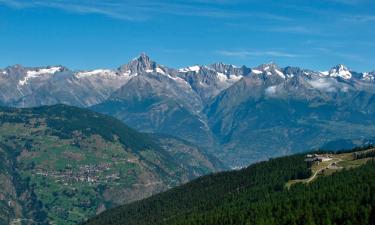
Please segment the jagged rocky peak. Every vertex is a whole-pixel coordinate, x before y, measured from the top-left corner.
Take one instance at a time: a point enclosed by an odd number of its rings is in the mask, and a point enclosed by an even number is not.
[[[237,75],[235,76],[243,75],[241,76],[247,75],[250,71],[250,69],[245,66],[240,67],[234,66],[236,65],[225,64],[221,62],[217,62],[219,63],[215,63],[208,66],[208,68],[216,71],[216,72],[225,74],[230,75]]]
[[[284,73],[289,77],[294,77],[296,75],[303,74],[301,73],[305,72],[305,74],[309,74],[302,69],[298,67],[294,67],[288,66],[284,68]]]
[[[156,70],[158,66],[156,62],[152,61],[145,53],[140,53],[142,54],[138,57],[129,62],[128,64],[124,65],[119,68],[120,73],[133,74],[139,74]]]
[[[209,68],[211,68],[218,72],[220,72],[224,73],[230,69],[235,68],[236,68],[236,67],[232,65],[228,65],[221,62],[217,62],[219,63],[216,63],[209,65]]]

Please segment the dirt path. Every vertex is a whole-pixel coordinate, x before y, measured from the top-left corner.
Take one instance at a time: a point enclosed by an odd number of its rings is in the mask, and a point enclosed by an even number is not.
[[[304,181],[307,183],[311,182],[320,172],[326,169],[331,166],[333,165],[331,164],[337,163],[343,160],[339,158],[332,158],[332,162],[326,166],[316,171],[313,175],[314,176],[312,176],[306,180]]]

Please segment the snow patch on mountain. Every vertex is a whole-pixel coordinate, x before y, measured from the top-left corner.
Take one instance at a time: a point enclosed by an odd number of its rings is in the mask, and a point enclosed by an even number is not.
[[[224,82],[228,80],[227,76],[225,74],[218,72],[217,75],[218,79],[222,82]]]
[[[32,70],[27,71],[27,76],[36,76],[46,74],[53,74],[57,72],[61,71],[61,67],[52,67],[48,68],[44,68],[40,69]]]
[[[241,75],[236,76],[238,75],[233,75],[233,74],[229,76],[231,78],[229,79],[233,81],[237,81],[241,79],[242,79],[243,76]]]
[[[255,74],[262,74],[263,72],[259,70],[256,69],[252,69],[251,72]]]
[[[285,79],[285,77],[284,73],[283,73],[280,71],[276,69],[275,70],[275,71],[277,74],[278,75],[284,79]]]
[[[29,70],[26,72],[26,76],[23,79],[19,80],[18,84],[22,86],[26,85],[27,84],[29,80],[40,77],[42,75],[49,75],[54,74],[57,72],[61,71],[61,67],[52,67],[48,68],[45,68],[33,70]]]
[[[235,82],[239,80],[244,76],[241,75],[236,75],[232,74],[228,76],[222,73],[218,72],[217,71],[217,76],[220,82],[227,82],[231,83]]]
[[[161,74],[165,75],[165,74],[164,70],[159,67],[157,67],[156,70],[156,72]]]
[[[84,71],[76,73],[75,76],[78,78],[82,78],[94,76],[109,77],[111,77],[116,76],[116,72],[111,70],[103,69],[96,69],[98,70],[88,71]]]
[[[182,68],[177,71],[182,72],[191,72],[189,71],[194,72],[199,72],[200,70],[200,66],[196,65],[195,66],[191,66],[186,68]]]

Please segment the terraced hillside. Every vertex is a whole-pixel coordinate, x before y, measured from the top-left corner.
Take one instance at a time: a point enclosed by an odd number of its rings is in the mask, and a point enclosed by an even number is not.
[[[2,162],[0,166],[0,224],[16,224],[27,221],[38,224],[75,224],[106,209],[125,203],[141,199],[168,189],[198,176],[215,171],[220,165],[219,161],[211,160],[196,147],[173,137],[152,137],[148,135],[139,133],[113,118],[86,110],[64,105],[57,105],[45,107],[26,109],[20,109],[0,108],[0,158]]]

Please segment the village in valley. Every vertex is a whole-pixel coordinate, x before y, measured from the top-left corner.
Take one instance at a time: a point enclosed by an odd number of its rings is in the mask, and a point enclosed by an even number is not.
[[[36,172],[37,175],[53,178],[56,182],[61,183],[65,185],[71,184],[77,182],[85,182],[94,184],[97,183],[105,183],[117,181],[121,178],[119,172],[111,173],[112,168],[110,163],[101,162],[101,163],[93,165],[81,165],[76,169],[72,169],[68,164],[66,169],[62,170],[52,170],[38,169]],[[108,173],[105,175],[103,174]]]

